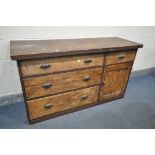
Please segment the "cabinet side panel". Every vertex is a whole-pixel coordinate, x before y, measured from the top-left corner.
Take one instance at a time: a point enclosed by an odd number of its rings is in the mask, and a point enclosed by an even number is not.
[[[135,56],[133,62],[131,62],[130,69],[128,73],[128,77],[127,82],[125,87],[124,92],[125,93],[129,80],[133,66],[134,62],[135,61],[138,49],[136,49]]]
[[[22,89],[24,100],[24,102],[26,110],[27,117],[29,124],[30,122],[30,118],[28,108],[26,95],[25,90],[24,83],[22,75],[21,66],[21,62],[19,61],[17,61],[18,68],[20,80],[21,82]]]

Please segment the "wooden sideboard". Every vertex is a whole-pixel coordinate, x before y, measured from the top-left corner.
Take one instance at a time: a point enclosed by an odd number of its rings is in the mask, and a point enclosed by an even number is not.
[[[96,38],[74,39],[41,40],[27,40],[11,41],[10,46],[11,56],[12,60],[17,60],[20,78],[22,86],[27,114],[27,117],[30,124],[46,119],[62,115],[82,109],[97,105],[123,97],[125,92],[132,67],[138,48],[143,48],[142,44],[137,43],[120,38],[114,37],[108,38]]]

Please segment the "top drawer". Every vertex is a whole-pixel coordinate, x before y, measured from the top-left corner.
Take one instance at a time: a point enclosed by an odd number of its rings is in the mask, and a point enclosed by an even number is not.
[[[132,51],[130,52],[121,52],[111,53],[106,56],[106,65],[114,64],[121,63],[125,62],[134,61],[136,55],[136,51]]]
[[[68,57],[52,58],[45,59],[39,60],[33,60],[25,61],[21,62],[21,66],[22,74],[23,77],[27,77],[31,76],[40,75],[51,73],[61,72],[62,71],[66,71],[83,68],[93,67],[97,67],[102,66],[103,62],[103,54],[99,54],[97,55],[77,56]]]

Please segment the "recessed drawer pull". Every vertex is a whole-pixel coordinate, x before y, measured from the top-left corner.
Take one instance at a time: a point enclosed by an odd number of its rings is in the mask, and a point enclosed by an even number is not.
[[[41,85],[43,86],[41,87],[46,88],[51,87],[53,85],[50,83],[45,83]]]
[[[125,56],[123,55],[121,55],[116,57],[120,60],[125,58]]]
[[[47,64],[42,64],[41,63],[40,68],[45,69],[51,67],[51,65]]]
[[[81,95],[80,99],[84,100],[88,98],[88,96],[86,95],[82,96]]]
[[[92,62],[92,59],[88,59],[84,60],[84,63],[87,64]]]
[[[50,103],[49,103],[45,105],[44,106],[45,109],[49,109],[53,107],[54,105]]]
[[[85,76],[83,79],[83,81],[88,81],[92,78],[89,76]]]

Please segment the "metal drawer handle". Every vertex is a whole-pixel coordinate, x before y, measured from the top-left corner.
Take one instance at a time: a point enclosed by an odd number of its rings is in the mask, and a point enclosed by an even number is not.
[[[48,88],[52,86],[54,86],[50,83],[46,83],[42,84],[43,89],[44,88]]]
[[[51,67],[51,65],[49,64],[42,64],[41,63],[40,68],[45,69]]]
[[[45,109],[49,109],[53,107],[54,105],[50,103],[49,103],[45,105],[44,106]]]
[[[81,95],[80,99],[84,100],[88,98],[88,96],[86,95],[82,96]]]
[[[88,81],[92,78],[89,76],[85,76],[83,79],[83,81]]]
[[[123,55],[121,55],[116,57],[120,60],[125,58],[125,56]]]
[[[87,64],[92,62],[92,59],[88,59],[84,60],[84,63]]]

